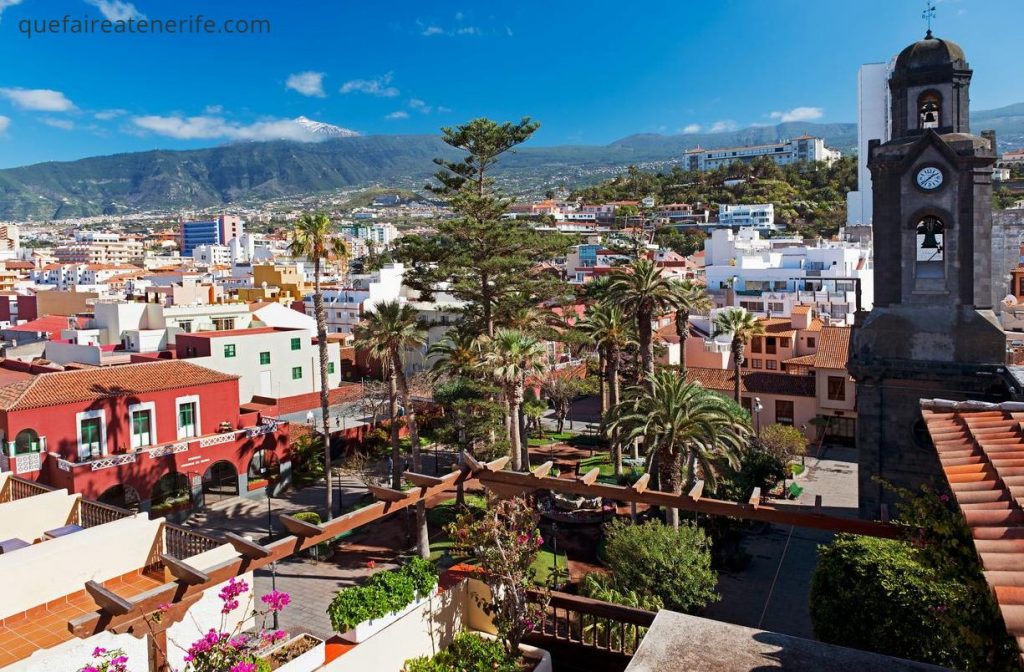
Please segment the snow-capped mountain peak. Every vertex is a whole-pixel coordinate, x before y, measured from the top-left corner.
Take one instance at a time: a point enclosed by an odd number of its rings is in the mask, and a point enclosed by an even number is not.
[[[348,129],[323,122],[312,120],[304,116],[299,116],[292,121],[316,136],[335,137],[351,137],[360,135],[358,132]]]

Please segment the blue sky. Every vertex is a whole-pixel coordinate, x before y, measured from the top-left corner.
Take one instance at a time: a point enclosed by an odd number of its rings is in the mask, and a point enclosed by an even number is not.
[[[919,0],[674,0],[509,2],[426,0],[403,2],[132,0],[0,0],[0,167],[146,149],[185,149],[241,140],[295,135],[295,127],[282,121],[302,115],[366,133],[426,133],[481,115],[510,120],[528,115],[542,122],[535,144],[604,144],[636,132],[672,133],[773,123],[779,120],[855,121],[857,66],[886,59],[925,32]],[[976,74],[972,86],[973,108],[986,109],[1024,101],[1024,81],[1015,62],[1024,10],[1021,0],[939,0],[934,31],[961,43]],[[26,20],[143,16],[149,19],[185,18],[200,13],[211,19],[268,19],[271,34],[111,35],[42,34],[27,38],[21,31]]]

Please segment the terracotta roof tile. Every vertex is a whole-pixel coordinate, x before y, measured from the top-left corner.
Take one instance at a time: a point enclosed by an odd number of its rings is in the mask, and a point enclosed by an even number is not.
[[[947,480],[971,533],[985,576],[995,595],[1008,632],[1020,642],[1024,640],[1024,601],[1020,587],[1024,585],[1024,475],[1024,432],[1020,423],[1024,418],[1024,403],[989,404],[982,402],[952,402],[940,400],[921,400],[922,415],[930,434]]]
[[[846,369],[849,357],[849,351],[852,328],[828,326],[822,329],[813,366],[817,368],[840,369]]]
[[[236,380],[237,376],[222,373],[179,360],[171,360],[127,365],[45,373],[0,388],[0,408],[8,411],[33,408],[40,408],[156,391],[192,387],[197,385]]]
[[[787,396],[815,397],[815,380],[813,376],[802,376],[785,373],[762,372],[747,370],[741,376],[741,392]],[[732,369],[723,369],[696,367],[687,367],[687,382],[698,382],[706,388],[718,391],[732,392],[734,385],[734,377]]]

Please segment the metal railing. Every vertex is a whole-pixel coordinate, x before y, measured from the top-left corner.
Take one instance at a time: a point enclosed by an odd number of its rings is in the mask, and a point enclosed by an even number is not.
[[[655,613],[565,593],[552,592],[546,609],[540,621],[534,629],[530,639],[580,646],[599,651],[629,657],[633,655],[654,619]]]
[[[164,523],[163,529],[164,533],[163,540],[164,553],[178,559],[185,559],[213,549],[224,544],[225,542],[212,536],[170,523]]]
[[[90,500],[79,499],[76,514],[76,522],[80,527],[87,528],[93,527],[136,515],[131,511],[118,507]]]
[[[54,488],[14,476],[9,476],[4,487],[0,492],[0,502],[10,502],[46,493],[55,490]]]

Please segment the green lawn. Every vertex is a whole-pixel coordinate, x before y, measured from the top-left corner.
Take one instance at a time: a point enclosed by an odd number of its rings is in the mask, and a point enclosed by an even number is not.
[[[541,550],[532,566],[535,572],[534,583],[539,586],[547,586],[555,567],[555,561],[561,574],[563,583],[567,580],[567,558],[564,552],[559,552],[556,562],[553,552],[545,546]],[[439,561],[446,551],[450,552],[453,544],[448,540],[433,541],[430,546],[431,551],[429,559],[434,562]],[[463,556],[451,555],[458,562],[472,565],[476,564],[474,559]]]
[[[427,510],[427,519],[429,524],[438,527],[443,527],[453,522],[459,512],[459,508],[456,504],[456,498],[450,498]],[[472,509],[482,511],[486,508],[486,499],[483,495],[466,493],[465,500],[467,506]]]
[[[609,455],[605,453],[596,453],[595,455],[585,458],[580,461],[580,473],[584,474],[595,467],[599,468],[601,476],[614,476],[614,466]]]

